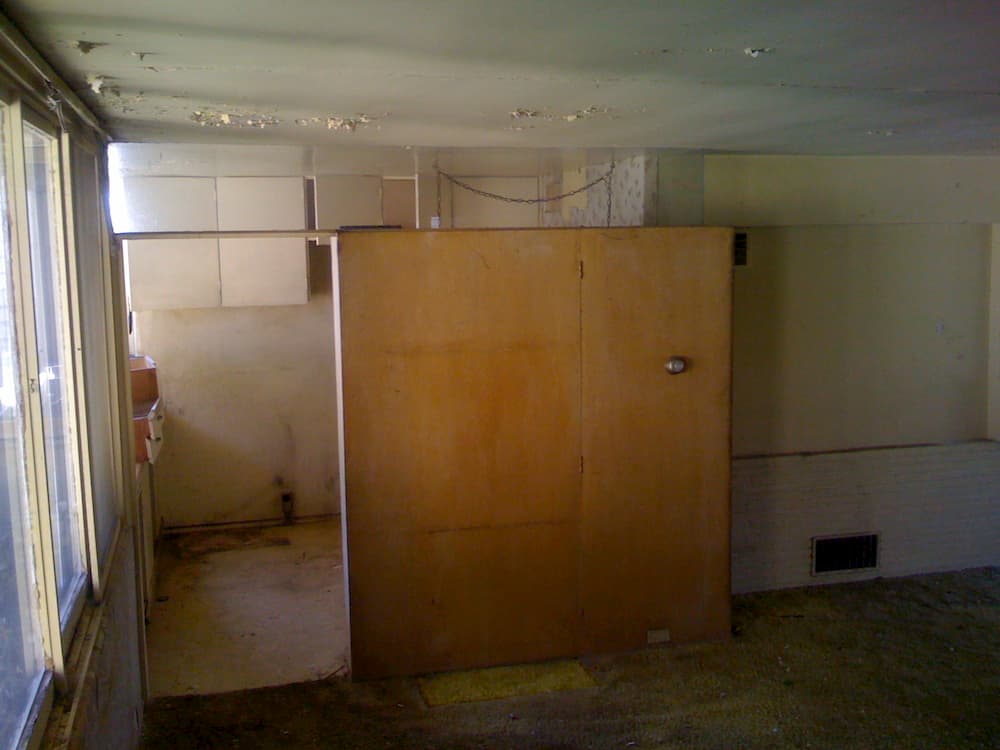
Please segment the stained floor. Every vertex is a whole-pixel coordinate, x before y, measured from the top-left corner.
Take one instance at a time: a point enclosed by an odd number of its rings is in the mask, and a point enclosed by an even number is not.
[[[300,685],[222,695],[160,699],[147,706],[144,746],[145,750],[212,748],[380,748],[454,750],[465,749],[704,748],[713,750],[791,748],[995,750],[1000,747],[1000,569],[988,568],[962,572],[740,596],[734,600],[734,638],[725,642],[652,648],[638,652],[582,660],[598,686],[574,691],[427,708],[413,679],[355,684],[341,677]]]
[[[157,589],[147,632],[151,691],[153,696],[208,694],[321,679],[343,670],[346,661],[347,633],[339,521],[335,520],[274,527],[188,534],[167,538],[158,557]]]

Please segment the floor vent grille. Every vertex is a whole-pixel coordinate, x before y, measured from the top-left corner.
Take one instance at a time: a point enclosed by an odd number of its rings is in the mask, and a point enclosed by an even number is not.
[[[869,569],[877,567],[879,534],[867,533],[832,537],[818,537],[812,539],[812,574],[819,574],[855,570]]]

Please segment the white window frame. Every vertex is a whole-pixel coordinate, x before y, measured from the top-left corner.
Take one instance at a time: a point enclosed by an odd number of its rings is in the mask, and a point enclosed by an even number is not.
[[[88,401],[84,376],[81,292],[77,270],[78,240],[75,229],[74,174],[72,168],[72,150],[76,147],[95,160],[96,194],[100,205],[101,166],[97,147],[93,140],[72,132],[63,131],[60,137],[60,148],[63,177],[63,200],[65,207],[65,250],[67,262],[67,284],[72,301],[70,307],[75,359],[77,415],[81,495],[84,511],[81,515],[87,519],[86,539],[91,585],[91,596],[96,603],[102,601],[106,592],[107,573],[111,568],[121,529],[123,510],[121,500],[125,497],[122,435],[118,427],[122,418],[119,399],[121,366],[117,359],[119,349],[114,338],[114,310],[111,257],[108,245],[107,219],[103,210],[98,218],[104,305],[104,333],[106,340],[108,378],[111,392],[102,395],[107,396],[112,438],[112,475],[117,517],[109,546],[102,556],[96,520],[97,504],[93,489],[88,430]]]
[[[30,252],[26,243],[21,253],[27,267],[21,269],[23,282],[21,307],[26,318],[23,358],[27,364],[29,385],[25,392],[34,441],[32,457],[39,509],[47,520],[41,558],[45,578],[51,577],[51,585],[46,584],[46,608],[55,605],[56,622],[49,625],[50,629],[58,627],[58,640],[53,633],[52,658],[57,650],[61,652],[61,668],[55,667],[57,681],[62,679],[72,634],[83,610],[89,581],[87,542],[90,523],[84,503],[80,446],[81,426],[79,404],[74,397],[68,405],[67,439],[71,443],[72,479],[72,492],[79,505],[77,509],[78,527],[76,531],[81,548],[84,574],[73,588],[71,610],[63,623],[58,620],[59,602],[56,596],[55,555],[44,447],[35,318]],[[19,235],[25,243],[30,241],[27,210],[23,128],[29,124],[49,138],[52,187],[51,206],[56,252],[60,262],[58,272],[62,278],[59,324],[62,330],[62,359],[70,369],[66,376],[73,395],[81,374],[75,363],[79,339],[74,333],[71,313],[76,297],[69,274],[65,222],[63,178],[59,131],[45,118],[22,102],[18,106],[21,121],[16,138],[21,159],[15,173],[20,169],[17,216]],[[44,619],[53,620],[47,613]]]
[[[25,267],[31,267],[27,241],[27,213],[24,205],[26,194],[22,123],[22,102],[17,92],[4,90],[3,100],[6,110],[4,142],[7,190],[7,204],[11,261],[11,283],[14,308],[13,320],[18,351],[18,376],[22,398],[27,508],[31,531],[32,562],[34,566],[34,583],[37,588],[38,618],[42,647],[49,669],[36,695],[18,745],[31,747],[38,732],[33,730],[34,725],[47,716],[53,701],[55,675],[65,675],[65,663],[58,612],[58,601],[53,605],[56,596],[50,520],[47,505],[43,514],[40,509],[37,475],[32,469],[37,465],[35,431],[32,427],[32,408],[29,397],[29,367],[26,362],[29,356],[34,358],[37,372],[37,354],[34,350],[34,312],[24,310],[25,280],[30,294],[30,273],[25,277]],[[46,539],[48,539],[48,558],[46,558]]]
[[[30,604],[37,609],[38,628],[46,670],[15,748],[39,748],[57,691],[64,692],[83,675],[67,675],[71,647],[86,604],[100,602],[104,598],[131,492],[128,462],[133,459],[125,431],[130,425],[125,376],[123,329],[115,323],[121,284],[115,284],[116,260],[109,233],[102,185],[107,184],[100,146],[85,130],[59,121],[55,115],[33,105],[37,97],[0,71],[0,102],[5,108],[3,148],[6,170],[0,178],[6,180],[14,327],[18,352],[17,375],[21,389],[27,511],[31,532],[25,542],[32,550],[34,596]],[[53,242],[57,243],[59,272],[62,276],[60,321],[70,397],[67,406],[67,439],[72,440],[70,452],[84,574],[78,582],[67,617],[61,621],[57,589],[55,545],[48,490],[41,405],[29,230],[24,128],[26,122],[51,138],[51,157]],[[71,156],[76,147],[95,159],[101,275],[104,292],[104,333],[107,343],[108,393],[87,398],[82,345],[82,317],[74,213],[76,209]],[[114,529],[108,548],[102,556],[98,540],[86,411],[104,402],[110,418]]]

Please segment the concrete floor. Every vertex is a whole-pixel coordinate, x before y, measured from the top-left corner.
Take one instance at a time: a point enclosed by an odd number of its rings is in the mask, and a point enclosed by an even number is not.
[[[412,679],[355,684],[343,678],[231,694],[158,699],[147,705],[143,749],[148,750],[193,750],[205,748],[256,748],[446,750],[562,750],[650,748],[670,749],[757,750],[804,748],[850,750],[998,750],[1000,740],[1000,568],[989,568],[953,573],[764,593],[734,598],[734,637],[727,641],[684,646],[668,646],[580,660],[597,684],[591,688],[429,708]]]
[[[188,534],[165,538],[158,559],[157,597],[151,608],[148,630],[148,649],[152,697],[218,693],[321,679],[344,670],[347,646],[347,629],[339,520],[282,526]]]

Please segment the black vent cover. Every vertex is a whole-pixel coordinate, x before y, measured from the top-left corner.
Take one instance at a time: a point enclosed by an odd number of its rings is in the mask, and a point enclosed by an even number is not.
[[[846,536],[819,538],[813,538],[813,575],[832,572],[873,568],[877,567],[878,554],[878,534],[859,534]]]
[[[748,236],[746,232],[736,232],[734,236],[733,257],[733,262],[734,266],[748,266]]]

